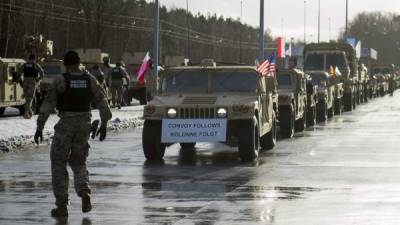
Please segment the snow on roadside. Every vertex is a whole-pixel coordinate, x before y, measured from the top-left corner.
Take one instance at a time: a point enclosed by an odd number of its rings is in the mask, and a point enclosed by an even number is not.
[[[12,151],[20,147],[35,143],[33,142],[33,136],[36,130],[36,124],[37,116],[35,116],[31,119],[27,120],[20,116],[15,116],[19,113],[14,109],[10,108],[5,113],[6,117],[0,117],[0,153]],[[114,131],[123,129],[139,127],[143,125],[143,120],[141,119],[143,110],[143,106],[132,106],[128,107],[124,107],[120,110],[116,109],[112,109],[113,117],[108,124],[108,129]],[[53,128],[59,119],[55,113],[49,117],[43,132],[45,141],[50,139],[53,135]],[[99,114],[97,110],[92,110],[92,120],[99,119]]]

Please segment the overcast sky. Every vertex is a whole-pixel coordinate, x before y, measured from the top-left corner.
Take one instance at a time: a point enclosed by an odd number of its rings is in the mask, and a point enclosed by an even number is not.
[[[265,19],[266,27],[272,31],[273,36],[281,36],[282,32],[286,38],[294,37],[302,40],[304,36],[304,0],[265,0]],[[328,40],[331,35],[332,40],[337,37],[339,30],[344,28],[345,24],[345,4],[346,0],[321,0],[321,40]],[[207,12],[216,13],[225,17],[240,18],[240,0],[189,0],[189,10],[196,13],[199,12],[206,14]],[[351,20],[357,13],[364,11],[373,11],[400,12],[400,0],[349,0],[349,16]],[[308,41],[315,41],[317,38],[318,16],[318,0],[307,0],[307,29],[307,37]],[[259,21],[259,4],[260,0],[243,0],[243,21],[253,26],[258,27]],[[160,3],[169,7],[179,7],[186,8],[186,0],[160,0]],[[331,20],[331,29],[329,29],[329,20]]]

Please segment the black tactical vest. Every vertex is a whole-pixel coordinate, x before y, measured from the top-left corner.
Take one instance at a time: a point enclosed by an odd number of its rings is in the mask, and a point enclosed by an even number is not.
[[[79,75],[72,75],[68,73],[64,73],[63,75],[65,82],[65,92],[58,96],[57,109],[61,112],[89,112],[91,109],[91,104],[93,96],[91,89],[90,75],[86,73]]]
[[[38,78],[39,72],[35,67],[35,64],[33,63],[25,63],[24,66],[23,70],[24,76],[24,77],[31,78]]]
[[[112,72],[111,76],[112,80],[122,80],[123,78],[122,72],[121,69],[116,67],[117,68],[114,68],[113,67]]]

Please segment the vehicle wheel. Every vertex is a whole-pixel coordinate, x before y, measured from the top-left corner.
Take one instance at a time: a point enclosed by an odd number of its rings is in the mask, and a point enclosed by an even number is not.
[[[273,113],[272,126],[271,131],[261,137],[260,143],[262,151],[263,150],[270,150],[274,148],[276,144],[277,136],[277,129],[276,118],[275,113]]]
[[[240,124],[240,129],[238,137],[239,141],[238,145],[239,155],[242,161],[247,162],[252,161],[257,158],[258,155],[259,141],[258,120],[254,117],[252,120],[242,121]]]
[[[380,96],[383,97],[385,96],[385,93],[384,88],[381,88],[380,91]]]
[[[0,116],[4,114],[6,108],[5,107],[1,107],[0,110]]]
[[[333,107],[334,109],[333,105],[331,108],[327,110],[329,112],[327,113],[328,115],[327,114],[328,118],[332,118],[334,115],[334,111]]]
[[[140,105],[146,105],[147,103],[147,99],[146,90],[144,89],[142,90],[140,90],[140,94],[139,95],[140,97],[139,102],[140,100]]]
[[[353,106],[352,101],[353,98],[351,93],[349,94],[345,94],[344,97],[344,111],[352,111],[353,107],[351,106]]]
[[[165,153],[166,145],[162,143],[161,142],[161,128],[162,126],[160,121],[145,121],[144,124],[142,138],[142,143],[144,154],[147,160],[162,160],[163,157]]]
[[[295,130],[296,132],[300,132],[304,131],[304,130],[306,126],[306,114],[304,113],[302,118],[296,121],[295,124]]]
[[[317,114],[318,122],[324,122],[326,121],[328,117],[327,113],[328,113],[327,105],[325,101],[322,102],[317,105]]]
[[[336,99],[334,106],[335,108],[335,112],[334,110],[335,115],[340,115],[342,112],[342,103],[341,99]]]
[[[181,148],[184,149],[193,149],[196,145],[196,143],[180,143]]]
[[[315,125],[316,123],[316,106],[313,106],[313,107],[309,109],[307,117],[307,127],[310,127]]]
[[[279,113],[280,113],[280,132],[282,137],[285,138],[292,138],[295,132],[294,126],[295,124],[295,117],[294,112],[293,105],[289,105],[291,106],[287,108],[283,108]]]

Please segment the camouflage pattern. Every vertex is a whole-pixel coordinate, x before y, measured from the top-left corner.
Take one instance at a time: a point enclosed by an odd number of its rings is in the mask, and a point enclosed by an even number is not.
[[[91,111],[88,112],[61,112],[57,115],[61,118],[55,127],[54,139],[51,146],[52,176],[53,191],[56,198],[56,202],[57,206],[65,206],[68,202],[68,186],[69,182],[67,170],[67,162],[71,167],[74,174],[75,189],[79,196],[82,191],[90,191],[88,174],[86,166],[86,160],[88,155],[89,145],[88,143],[91,127],[90,123],[91,119]],[[41,107],[37,123],[37,129],[42,131],[50,114],[57,105],[58,96],[65,91],[65,82],[63,76],[57,76],[49,88],[44,101]],[[99,110],[102,123],[105,124],[112,116],[109,106],[104,96],[103,91],[95,77],[91,76],[91,88],[93,95],[92,102],[96,105]],[[73,75],[83,74],[81,73],[70,73]]]
[[[121,106],[122,100],[123,86],[123,82],[121,81],[112,81],[111,84],[110,88],[112,97],[112,105],[115,106]]]
[[[25,101],[24,110],[25,108],[25,115],[23,115],[27,118],[30,118],[32,115],[33,114],[32,109],[32,102],[34,98],[37,86],[38,86],[36,79],[37,78],[24,78],[23,87],[23,89]]]

